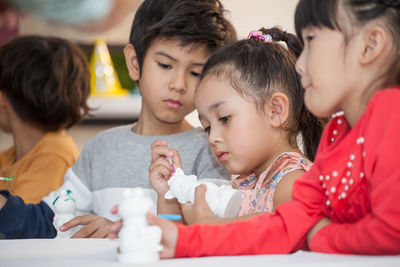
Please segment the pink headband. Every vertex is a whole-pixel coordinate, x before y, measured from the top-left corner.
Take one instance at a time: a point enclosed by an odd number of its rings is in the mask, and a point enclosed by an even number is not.
[[[271,35],[269,34],[264,34],[264,33],[260,31],[254,31],[256,30],[252,31],[251,31],[248,36],[248,39],[255,38],[260,40],[264,42],[272,42],[273,40]]]

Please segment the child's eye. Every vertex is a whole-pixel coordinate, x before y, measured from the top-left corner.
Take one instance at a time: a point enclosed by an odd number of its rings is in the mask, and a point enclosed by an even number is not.
[[[307,35],[306,38],[307,41],[309,42],[313,40],[314,36],[315,35]]]
[[[220,117],[219,120],[220,121],[222,121],[224,123],[228,122],[230,118],[230,116],[222,116],[224,117]]]
[[[204,130],[208,135],[210,132],[210,126],[206,127],[205,126]]]
[[[193,71],[191,71],[190,74],[195,77],[196,77],[196,78],[200,76],[200,73]]]
[[[173,67],[171,65],[160,63],[158,63],[159,66],[164,69],[170,69]]]

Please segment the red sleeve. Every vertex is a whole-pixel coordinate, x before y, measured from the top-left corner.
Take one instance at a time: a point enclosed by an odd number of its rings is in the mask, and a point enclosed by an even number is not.
[[[365,164],[366,178],[368,182],[370,204],[372,209],[371,213],[355,223],[341,224],[336,223],[325,227],[318,232],[311,241],[310,248],[314,251],[334,253],[369,254],[400,254],[400,248],[400,126],[400,89],[396,92],[390,93],[385,93],[379,98],[369,119],[365,135],[365,145],[366,157]]]
[[[246,221],[238,221],[225,225],[204,225],[178,226],[178,240],[175,253],[175,257],[192,257],[226,255],[244,255],[259,254],[288,253],[299,249],[305,246],[306,234],[313,225],[322,218],[321,204],[323,196],[318,180],[313,178],[313,169],[312,169],[296,181],[293,196],[294,200],[290,202],[284,203],[277,208],[276,213],[270,213],[264,214]],[[307,199],[307,203],[300,201],[302,199]]]
[[[310,249],[314,251],[332,253],[367,254],[383,255],[390,254],[400,254],[400,195],[399,191],[400,187],[400,162],[397,162],[397,168],[392,168],[393,172],[388,176],[378,172],[371,182],[371,200],[372,212],[356,223],[340,224],[336,223],[323,228],[315,235],[310,244]],[[379,177],[383,178],[378,181]]]

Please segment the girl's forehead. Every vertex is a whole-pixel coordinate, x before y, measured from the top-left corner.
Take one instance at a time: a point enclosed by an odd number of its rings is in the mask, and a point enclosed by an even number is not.
[[[210,76],[212,77],[205,77],[205,79],[202,79],[198,85],[195,92],[195,105],[200,105],[204,103],[210,104],[211,102],[220,101],[230,98],[234,94],[231,87],[228,82],[215,77]]]
[[[210,80],[207,76],[206,78],[201,80],[196,88],[195,93],[195,101],[206,101],[212,99],[210,98],[215,98],[215,97],[219,92],[221,88],[220,89],[219,83],[217,80],[210,78]]]
[[[218,95],[221,93],[223,94],[232,89],[232,87],[227,79],[223,77],[218,77],[215,75],[211,74],[206,76],[198,82],[198,84],[196,88],[196,93],[198,94],[204,92],[214,93],[214,95]]]

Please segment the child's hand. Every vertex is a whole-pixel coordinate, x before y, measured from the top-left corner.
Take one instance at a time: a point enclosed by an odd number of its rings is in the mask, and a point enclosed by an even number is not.
[[[74,234],[71,238],[106,238],[110,232],[109,227],[113,222],[103,217],[98,216],[93,214],[78,216],[67,222],[60,227],[60,231],[64,232],[70,229],[79,225],[86,225]]]
[[[2,195],[0,195],[0,210],[1,210],[8,200],[7,198]]]
[[[207,202],[205,197],[207,188],[207,186],[203,184],[200,185],[195,188],[195,197],[193,205],[190,202],[182,205],[181,207],[184,218],[187,224],[202,223],[212,224],[217,218],[211,210]]]
[[[173,258],[175,254],[175,250],[177,242],[178,234],[178,227],[172,222],[161,218],[149,212],[146,214],[147,220],[150,225],[156,225],[160,227],[162,231],[162,235],[161,244],[163,246],[163,250],[160,253],[160,257],[163,258]]]
[[[118,220],[120,221],[115,222],[110,226],[109,231],[109,235],[106,237],[110,239],[114,239],[118,238],[119,232],[122,227],[122,220]],[[116,205],[111,209],[111,213],[113,214],[117,214],[118,212],[118,205]]]
[[[326,217],[324,217],[314,225],[308,233],[307,236],[307,241],[308,245],[309,245],[312,239],[317,232],[324,227],[330,224],[331,224],[331,220]]]
[[[171,165],[167,158],[171,158],[174,170],[178,167],[182,168],[182,165],[180,157],[178,153],[175,149],[169,148],[167,142],[162,140],[157,140],[151,145],[152,153],[152,160],[151,164],[149,168],[149,178],[152,185],[156,192],[160,195],[164,196],[169,189],[167,182],[172,174]]]

